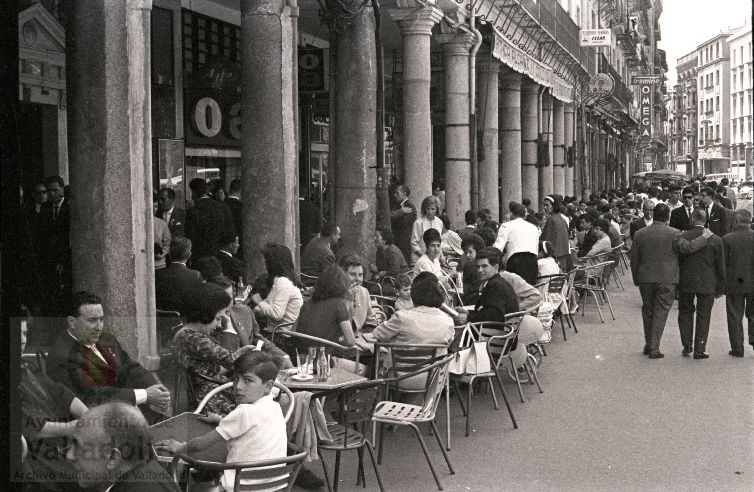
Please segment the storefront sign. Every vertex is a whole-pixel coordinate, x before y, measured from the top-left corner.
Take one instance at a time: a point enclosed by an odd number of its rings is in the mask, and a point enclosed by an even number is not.
[[[493,55],[512,69],[527,76],[537,83],[550,88],[554,97],[565,103],[572,103],[574,100],[574,87],[553,72],[551,68],[534,59],[508,41],[502,34],[497,32],[493,39]]]
[[[654,87],[650,84],[640,84],[640,102],[639,106],[640,110],[639,131],[639,136],[642,141],[650,141],[652,134],[653,106],[652,103],[654,92]]]
[[[615,82],[609,74],[603,73],[599,73],[591,78],[589,85],[590,92],[599,97],[607,97],[613,94],[615,86]]]
[[[652,75],[646,76],[632,75],[630,79],[630,85],[655,85],[661,83],[661,75]]]
[[[195,90],[186,88],[186,142],[190,145],[198,145],[240,148],[241,125],[240,102],[240,95],[236,93],[225,93],[218,91]]]
[[[580,32],[580,46],[585,47],[591,47],[612,46],[612,29],[582,29]]]

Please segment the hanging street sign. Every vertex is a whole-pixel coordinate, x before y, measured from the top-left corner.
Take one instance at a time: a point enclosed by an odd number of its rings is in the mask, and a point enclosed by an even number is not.
[[[651,140],[652,134],[653,108],[654,87],[652,81],[648,81],[644,82],[640,82],[640,102],[639,107],[640,111],[639,130],[639,136],[642,141],[647,141]]]
[[[632,75],[630,79],[630,85],[656,85],[661,83],[661,75]]]
[[[585,47],[593,47],[612,46],[612,29],[582,29],[580,32],[580,46]]]
[[[589,92],[599,97],[605,97],[610,96],[613,92],[615,85],[613,78],[609,74],[603,73],[599,73],[592,77],[589,83]]]

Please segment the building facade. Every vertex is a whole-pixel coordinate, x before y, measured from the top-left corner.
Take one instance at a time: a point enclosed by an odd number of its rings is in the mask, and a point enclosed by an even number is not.
[[[750,25],[739,30],[727,38],[730,56],[729,86],[730,90],[730,172],[737,173],[741,179],[751,180],[752,172],[752,115],[752,29]]]
[[[676,170],[682,171],[691,176],[696,176],[698,172],[697,161],[698,108],[697,104],[697,75],[698,55],[696,49],[678,59],[676,64],[677,82],[675,88],[674,103],[675,117],[673,135],[676,146],[675,158]]]

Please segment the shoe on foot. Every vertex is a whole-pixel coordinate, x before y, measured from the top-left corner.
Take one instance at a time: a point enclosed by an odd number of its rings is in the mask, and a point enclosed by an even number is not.
[[[643,349],[643,354],[645,355],[649,355],[651,352],[651,350],[649,346],[647,345],[645,345]]]
[[[323,487],[326,483],[310,470],[304,467],[302,467],[296,477],[295,485],[306,490],[314,490]]]
[[[651,359],[657,359],[664,358],[664,354],[660,352],[658,351],[660,350],[653,350],[655,351],[651,351],[648,356],[650,360]]]
[[[744,357],[744,352],[742,351],[730,350],[729,353],[729,355],[736,357]]]
[[[696,359],[708,359],[709,357],[710,356],[706,353],[703,352],[699,353],[694,353],[693,358]]]
[[[682,354],[684,356],[689,356],[693,351],[692,347],[687,345],[685,345],[683,349]]]

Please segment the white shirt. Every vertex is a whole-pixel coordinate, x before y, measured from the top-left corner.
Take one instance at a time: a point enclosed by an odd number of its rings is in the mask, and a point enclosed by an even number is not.
[[[412,251],[416,252],[421,255],[425,253],[425,247],[423,239],[423,235],[428,229],[433,228],[437,230],[440,235],[442,234],[443,226],[442,220],[438,217],[436,217],[431,221],[422,216],[415,221],[413,225],[411,239],[411,245]]]
[[[433,260],[430,260],[428,256],[424,253],[417,261],[414,266],[414,272],[418,274],[424,271],[428,271],[434,273],[438,278],[438,280],[442,280],[443,274],[439,260],[439,256]]]
[[[163,220],[167,223],[169,223],[174,209],[174,206],[169,209],[169,210],[164,212],[163,215]]]
[[[280,405],[269,394],[262,397],[253,403],[246,403],[240,404],[225,417],[221,420],[216,429],[217,433],[227,441],[228,453],[227,462],[243,462],[282,458],[287,455],[287,439],[286,426]],[[235,470],[226,470],[221,480],[223,487],[227,490],[233,490],[235,475]]]
[[[300,290],[286,277],[282,276],[275,278],[273,285],[265,300],[261,302],[255,307],[255,311],[262,313],[276,323],[293,323],[298,317],[300,309],[303,303],[303,298]]]
[[[671,211],[671,212],[677,208],[683,207],[683,203],[680,201],[676,202],[676,204],[672,204],[668,201],[665,203],[667,204]]]
[[[538,255],[538,243],[540,235],[540,230],[534,225],[521,218],[517,218],[511,221],[503,223],[498,230],[498,236],[493,246],[499,250],[503,251],[505,260],[514,254],[521,252],[526,252]]]

